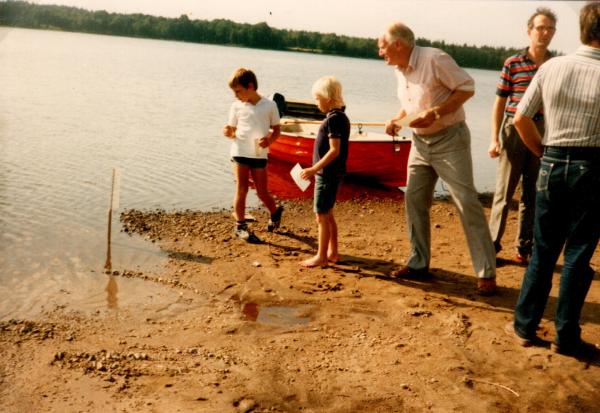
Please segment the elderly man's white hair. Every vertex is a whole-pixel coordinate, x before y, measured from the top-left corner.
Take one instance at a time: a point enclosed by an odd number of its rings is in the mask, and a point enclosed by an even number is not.
[[[400,22],[396,22],[389,26],[384,34],[384,38],[389,42],[393,42],[399,40],[403,41],[405,43],[410,47],[415,47],[415,39],[414,34],[411,29],[407,26]]]

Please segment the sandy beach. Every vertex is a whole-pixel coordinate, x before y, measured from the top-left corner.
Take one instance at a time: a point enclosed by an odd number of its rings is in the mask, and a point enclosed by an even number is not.
[[[85,314],[66,307],[49,308],[41,319],[0,322],[0,405],[3,412],[505,412],[592,412],[600,406],[600,360],[580,360],[552,353],[549,346],[554,336],[553,314],[559,276],[558,272],[545,317],[538,333],[546,345],[525,348],[515,345],[502,329],[510,321],[525,268],[512,261],[517,211],[511,211],[498,270],[498,294],[491,297],[477,296],[471,262],[456,209],[450,201],[436,200],[432,209],[432,278],[423,282],[390,278],[387,273],[406,258],[409,250],[402,199],[368,199],[358,197],[336,205],[342,261],[326,268],[303,269],[297,264],[315,252],[317,231],[310,200],[286,201],[282,227],[272,234],[265,231],[267,215],[263,210],[250,211],[257,221],[251,225],[265,242],[256,246],[233,238],[231,211],[128,211],[121,216],[123,230],[157,243],[170,257],[160,277],[125,268],[113,268],[112,278],[135,277],[181,294],[178,303],[166,309],[145,312],[134,308]],[[582,314],[583,339],[600,344],[600,282],[596,274]],[[600,252],[591,261],[595,270],[600,269]],[[489,214],[489,199],[482,200]]]

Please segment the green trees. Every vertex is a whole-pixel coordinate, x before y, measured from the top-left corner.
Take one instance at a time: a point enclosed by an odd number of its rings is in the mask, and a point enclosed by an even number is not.
[[[151,38],[280,50],[291,50],[365,58],[377,58],[377,39],[351,37],[329,33],[320,33],[294,30],[274,29],[264,22],[256,24],[243,24],[221,19],[209,21],[205,20],[190,20],[187,15],[182,15],[178,18],[168,18],[139,14],[120,14],[103,11],[90,11],[73,7],[33,4],[22,1],[0,1],[0,25],[18,27],[72,31],[112,35]],[[416,44],[441,48],[449,54],[463,67],[481,68],[497,70],[501,68],[505,58],[517,50],[513,49],[447,44],[443,42],[432,42],[426,39],[418,38]]]

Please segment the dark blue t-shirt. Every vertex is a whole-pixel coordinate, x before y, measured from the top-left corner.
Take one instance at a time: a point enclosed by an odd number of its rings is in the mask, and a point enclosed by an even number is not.
[[[350,130],[350,123],[348,118],[344,112],[340,109],[334,109],[328,112],[319,129],[313,151],[313,165],[323,158],[330,148],[329,141],[330,138],[341,140],[340,151],[339,155],[331,163],[316,173],[325,177],[340,177],[344,175],[346,171],[346,163],[348,155],[348,150]]]

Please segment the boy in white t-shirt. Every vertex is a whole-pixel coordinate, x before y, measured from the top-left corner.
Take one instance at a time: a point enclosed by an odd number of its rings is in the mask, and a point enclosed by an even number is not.
[[[254,243],[262,242],[250,231],[245,220],[245,207],[249,184],[249,178],[251,174],[259,198],[270,212],[270,218],[267,228],[269,232],[279,227],[283,210],[283,206],[277,206],[273,197],[269,194],[267,184],[267,174],[268,146],[280,136],[280,118],[276,104],[272,101],[261,96],[257,92],[258,86],[256,76],[251,70],[240,68],[235,71],[229,81],[229,85],[237,99],[231,106],[227,125],[223,129],[224,136],[232,139],[230,154],[233,162],[237,185],[234,201],[234,213],[236,221],[235,234],[238,238]]]

